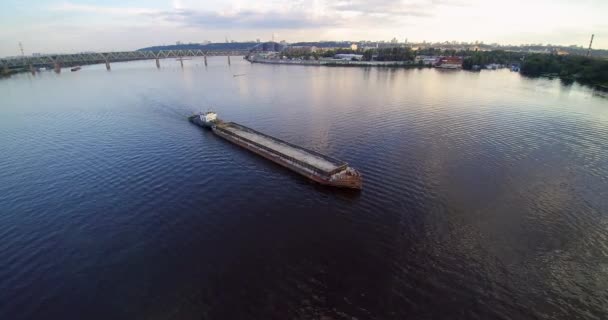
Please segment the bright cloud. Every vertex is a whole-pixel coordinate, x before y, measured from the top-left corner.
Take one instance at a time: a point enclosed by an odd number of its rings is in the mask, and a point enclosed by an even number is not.
[[[608,26],[604,15],[608,10],[608,0],[571,1],[561,0],[513,0],[508,2],[496,0],[273,0],[262,1],[248,0],[172,0],[133,0],[128,2],[113,0],[95,2],[77,0],[52,2],[46,5],[29,5],[17,0],[5,0],[0,5],[0,56],[17,54],[17,43],[21,41],[29,52],[55,52],[116,49],[127,50],[152,45],[173,43],[178,40],[197,42],[205,40],[223,41],[225,37],[236,40],[269,39],[273,33],[288,41],[321,40],[388,40],[395,37],[412,41],[443,41],[447,40],[513,43],[544,43],[585,45],[591,33],[596,33],[596,47],[608,48]]]
[[[148,8],[124,7],[110,7],[98,5],[83,4],[79,4],[73,3],[66,2],[50,6],[49,9],[51,11],[63,12],[84,13],[103,14],[108,15],[136,15],[151,14],[159,12],[159,10],[152,9]]]

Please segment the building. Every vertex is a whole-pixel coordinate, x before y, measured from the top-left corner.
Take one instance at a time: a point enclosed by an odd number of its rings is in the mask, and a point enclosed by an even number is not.
[[[350,45],[350,49],[354,51],[357,51],[358,47],[359,46],[355,43],[353,43]]]
[[[484,67],[487,69],[491,70],[495,70],[499,69],[503,67],[501,64],[493,63],[489,64],[488,64]]]
[[[285,48],[285,51],[289,53],[294,53],[294,54],[298,53],[301,54],[310,53],[314,53],[318,51],[318,48],[315,46],[289,46]]]
[[[435,65],[435,67],[439,68],[450,69],[457,69],[462,68],[463,59],[460,57],[443,57],[439,59],[439,60]]]
[[[362,61],[363,55],[355,54],[336,54],[335,56],[334,54],[334,59],[344,60],[349,61],[356,60],[360,61],[361,59]]]
[[[362,45],[361,48],[363,51],[370,50],[378,49],[378,43],[366,43]]]
[[[276,52],[256,52],[249,55],[249,59],[253,60],[264,59],[279,59],[280,57],[280,53]]]
[[[434,65],[438,62],[440,57],[436,56],[419,55],[415,57],[415,63],[421,63],[425,65]]]

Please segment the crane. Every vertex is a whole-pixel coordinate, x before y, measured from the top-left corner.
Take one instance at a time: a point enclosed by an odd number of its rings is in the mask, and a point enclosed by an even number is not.
[[[588,49],[587,54],[586,56],[589,57],[591,53],[591,50],[594,37],[594,34],[592,34]]]

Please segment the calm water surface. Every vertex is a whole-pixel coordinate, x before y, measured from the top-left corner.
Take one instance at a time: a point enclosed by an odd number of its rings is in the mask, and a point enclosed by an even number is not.
[[[0,319],[608,319],[608,98],[587,88],[547,79],[527,79],[508,71],[472,73],[456,71],[346,68],[255,65],[233,58],[229,68],[225,58],[217,57],[205,68],[200,59],[186,61],[183,70],[176,61],[164,60],[157,71],[153,60],[113,64],[111,73],[102,66],[86,66],[79,72],[24,74],[0,80]],[[211,106],[226,120],[235,121],[351,163],[364,174],[364,191],[355,193],[321,187],[186,122],[186,115]]]

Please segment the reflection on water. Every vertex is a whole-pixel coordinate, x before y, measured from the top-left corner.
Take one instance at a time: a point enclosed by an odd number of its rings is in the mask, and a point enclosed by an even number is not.
[[[183,63],[165,59],[157,70],[154,60],[112,64],[111,73],[102,66],[86,66],[79,72],[24,74],[0,80],[0,302],[0,319],[52,318],[273,319],[514,318],[603,318],[608,304],[608,199],[608,100],[592,89],[554,80],[525,78],[509,71],[477,72],[367,68],[311,67],[253,64],[233,58],[231,67],[223,57],[215,57],[206,68],[197,58]],[[214,108],[220,116],[346,161],[364,173],[364,189],[358,194],[319,186],[186,122],[188,113]]]

